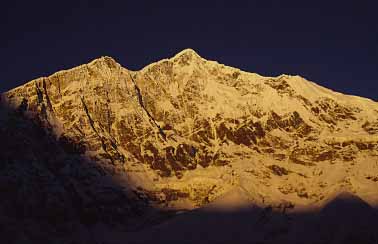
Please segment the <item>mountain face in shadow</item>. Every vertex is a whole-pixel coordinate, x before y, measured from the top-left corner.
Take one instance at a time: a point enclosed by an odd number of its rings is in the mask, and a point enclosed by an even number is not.
[[[123,230],[136,230],[143,222],[145,217],[153,213],[156,218],[160,215],[157,211],[151,211],[145,201],[125,188],[124,184],[113,179],[104,169],[101,165],[91,160],[83,154],[83,145],[73,143],[70,139],[56,138],[50,127],[46,127],[38,118],[28,118],[25,113],[28,104],[24,103],[16,109],[11,109],[4,104],[0,108],[0,216],[0,238],[2,243],[97,243],[93,236],[92,229],[100,224],[108,228],[117,228]]]
[[[248,201],[247,193],[240,189],[236,188],[213,202],[208,206],[182,214],[158,226],[136,233],[128,234],[128,243],[226,243],[281,243],[344,243],[376,243],[378,235],[378,212],[359,198],[348,193],[343,193],[335,197],[323,208],[317,211],[311,210],[299,212],[293,212],[289,205],[278,205],[261,208]],[[233,208],[228,207],[232,201]]]
[[[307,243],[344,243],[349,237],[374,244],[376,230],[369,224],[374,222],[376,214],[374,208],[378,202],[378,103],[368,99],[341,94],[319,86],[298,76],[264,77],[204,59],[190,48],[173,57],[152,64],[139,71],[128,70],[109,57],[103,57],[81,66],[40,78],[2,94],[0,130],[1,136],[0,170],[1,218],[0,225],[9,243],[32,240],[37,243],[72,240],[82,243],[98,241],[107,242],[127,241],[150,243],[161,235],[161,243],[176,242],[186,235],[189,243],[202,243],[198,238],[190,239],[188,233],[210,233],[214,239],[202,239],[203,243],[226,243],[233,238],[239,243],[302,243],[300,237],[313,236]],[[253,224],[264,212],[269,212],[266,222],[277,224],[284,234],[272,234],[273,238],[268,239],[272,228]],[[358,229],[352,230],[342,224],[350,222],[358,224]],[[226,200],[221,208],[215,203]],[[209,213],[201,209],[214,209]],[[241,203],[249,205],[246,210]]]

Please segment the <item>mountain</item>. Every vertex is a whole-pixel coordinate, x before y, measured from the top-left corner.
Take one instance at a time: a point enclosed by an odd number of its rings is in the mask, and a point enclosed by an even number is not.
[[[7,197],[15,202],[37,189],[41,196],[33,200],[30,209],[39,204],[46,195],[55,197],[58,190],[67,203],[53,209],[70,209],[73,222],[88,227],[102,224],[107,226],[120,225],[127,231],[136,228],[148,229],[153,225],[163,222],[162,226],[196,214],[198,209],[215,207],[216,211],[239,211],[246,204],[263,213],[268,210],[285,215],[289,213],[318,212],[345,192],[367,205],[369,214],[378,203],[378,103],[365,98],[341,94],[320,86],[299,76],[281,75],[277,77],[265,77],[204,59],[191,49],[186,49],[171,58],[153,63],[138,71],[127,70],[110,57],[103,57],[72,69],[58,72],[48,77],[39,78],[2,94],[2,132],[10,143],[3,142],[1,153],[6,166],[2,175],[12,172],[19,182],[12,185],[13,192]],[[280,240],[293,231],[288,229],[275,237]],[[177,211],[186,213],[167,221]],[[22,173],[19,167],[11,169],[16,164],[29,169]],[[53,182],[61,190],[49,189]],[[38,176],[42,171],[50,176]],[[8,185],[10,179],[2,177]],[[26,211],[28,218],[36,220]],[[274,237],[268,243],[276,243]],[[39,205],[39,212],[45,212]],[[47,183],[39,182],[43,178]]]

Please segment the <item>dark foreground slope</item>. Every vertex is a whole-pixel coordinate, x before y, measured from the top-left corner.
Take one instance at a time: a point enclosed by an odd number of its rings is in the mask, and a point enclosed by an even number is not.
[[[298,212],[291,212],[293,206],[287,205],[270,206],[264,208],[248,203],[246,193],[241,189],[235,189],[208,206],[191,212],[185,213],[158,226],[131,235],[128,233],[128,243],[152,243],[156,244],[193,243],[199,244],[214,243],[273,244],[303,244],[307,243],[328,244],[332,243],[347,244],[355,244],[359,243],[370,244],[378,243],[378,212],[361,199],[348,193],[343,193],[337,196],[322,208],[317,210],[305,210]]]

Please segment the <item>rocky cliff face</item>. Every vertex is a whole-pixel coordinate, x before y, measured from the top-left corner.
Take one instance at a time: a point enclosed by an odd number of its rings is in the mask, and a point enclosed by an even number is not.
[[[344,95],[319,86],[298,76],[283,75],[276,77],[264,77],[204,59],[188,48],[172,58],[159,61],[137,71],[128,70],[109,57],[103,57],[81,66],[31,81],[2,95],[2,101],[25,116],[34,120],[54,137],[61,149],[95,163],[103,173],[121,184],[128,193],[158,208],[190,209],[205,205],[236,187],[244,189],[255,204],[265,206],[290,202],[291,206],[320,206],[337,192],[346,191],[354,193],[370,204],[377,204],[378,197],[378,103],[364,98]]]

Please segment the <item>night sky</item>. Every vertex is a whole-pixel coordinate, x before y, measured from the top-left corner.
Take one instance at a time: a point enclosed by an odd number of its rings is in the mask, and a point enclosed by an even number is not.
[[[376,0],[342,1],[272,1],[267,0],[253,1],[156,1],[74,1],[70,5],[69,1],[20,1],[14,0],[7,3],[1,2],[0,15],[1,38],[0,43],[1,64],[0,91],[4,91],[24,83],[29,80],[88,62],[93,59],[104,55],[111,56],[126,68],[137,70],[152,62],[172,56],[184,48],[194,48],[202,57],[262,75],[275,76],[282,74],[300,75],[319,84],[341,92],[368,97],[378,100],[378,4]]]

